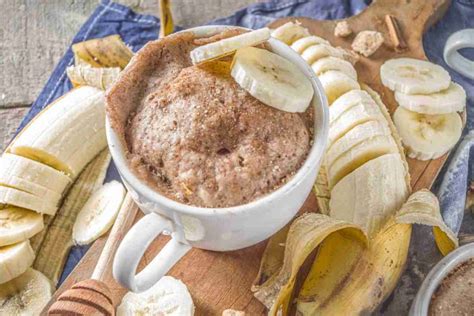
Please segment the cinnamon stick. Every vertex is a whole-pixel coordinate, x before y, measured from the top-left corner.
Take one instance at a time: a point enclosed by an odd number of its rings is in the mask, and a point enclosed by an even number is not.
[[[398,50],[407,48],[407,45],[405,41],[401,32],[401,30],[397,20],[393,15],[387,15],[389,14],[385,15],[385,22],[389,31],[390,37],[395,49]]]

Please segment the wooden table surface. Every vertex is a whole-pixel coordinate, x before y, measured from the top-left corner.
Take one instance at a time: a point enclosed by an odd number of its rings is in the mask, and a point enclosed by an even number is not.
[[[0,152],[2,152],[22,119],[46,82],[52,71],[70,43],[74,35],[98,4],[98,0],[50,0],[46,1],[28,0],[2,0],[0,15]],[[204,5],[202,0],[172,0],[172,10],[175,24],[185,27],[189,27],[199,25],[216,18],[229,15],[236,10],[256,1],[252,0],[206,0]],[[148,14],[158,15],[158,0],[115,0],[116,2],[128,5],[137,12]]]

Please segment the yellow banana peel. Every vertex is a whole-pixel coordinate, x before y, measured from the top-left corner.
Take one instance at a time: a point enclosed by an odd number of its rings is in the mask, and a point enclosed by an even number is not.
[[[328,186],[328,181],[326,167],[325,165],[322,165],[319,172],[313,189],[316,196],[317,201],[319,210],[322,214],[329,215],[329,206],[330,192]]]

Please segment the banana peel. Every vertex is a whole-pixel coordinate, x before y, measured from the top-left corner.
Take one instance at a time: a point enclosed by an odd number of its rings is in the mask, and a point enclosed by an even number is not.
[[[119,67],[101,68],[94,68],[87,65],[78,65],[74,66],[69,66],[66,70],[67,75],[74,87],[85,85],[91,86],[102,90],[106,90],[112,86],[118,77],[121,70]]]
[[[313,190],[317,200],[319,210],[322,214],[329,215],[329,206],[330,192],[328,186],[328,180],[326,166],[322,165],[320,168],[316,181],[314,185]]]

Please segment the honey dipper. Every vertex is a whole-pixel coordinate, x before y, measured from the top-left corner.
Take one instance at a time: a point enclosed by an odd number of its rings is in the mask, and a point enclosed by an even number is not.
[[[113,258],[113,254],[126,230],[132,224],[137,213],[138,209],[128,193],[123,202],[120,210],[99,258],[99,259],[90,279],[84,280],[77,283],[60,295],[57,300],[50,307],[47,315],[115,315],[115,308],[110,289],[103,281],[106,274],[106,269]]]

